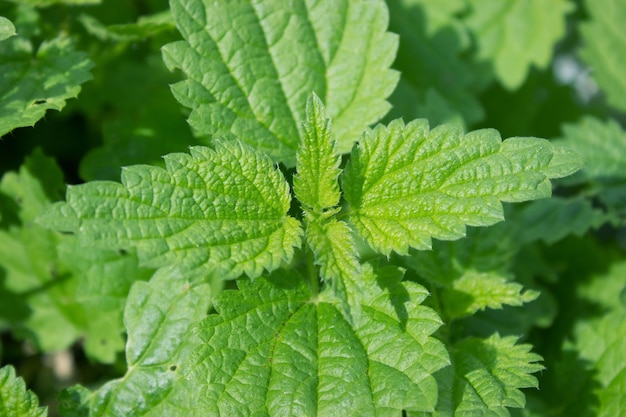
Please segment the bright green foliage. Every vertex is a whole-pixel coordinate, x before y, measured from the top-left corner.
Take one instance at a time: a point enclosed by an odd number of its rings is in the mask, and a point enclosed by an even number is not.
[[[297,153],[297,174],[294,178],[294,193],[303,206],[305,212],[312,216],[328,215],[325,211],[339,205],[340,195],[338,180],[341,171],[339,167],[341,160],[336,148],[336,144],[331,138],[331,121],[325,118],[324,107],[318,96],[314,95],[308,99],[306,113],[307,119],[303,127],[304,132],[302,141]]]
[[[486,229],[470,229],[466,239],[450,242],[436,241],[431,251],[413,251],[409,257],[405,259],[406,264],[420,276],[434,283],[441,288],[440,300],[444,314],[451,319],[468,316],[486,308],[501,309],[503,305],[518,306],[535,299],[539,293],[531,290],[523,291],[523,286],[513,281],[511,271],[512,257],[520,248],[515,231],[505,225]]]
[[[609,103],[622,111],[626,111],[626,80],[623,74],[623,66],[626,59],[626,40],[623,29],[623,23],[626,18],[626,4],[620,0],[590,0],[583,2],[590,15],[591,20],[581,25],[581,31],[583,43],[583,47],[580,52],[581,56],[592,69],[592,75],[606,95]]]
[[[146,417],[327,415],[439,417],[468,416],[617,416],[625,409],[624,307],[626,303],[623,227],[626,222],[625,137],[618,87],[601,80],[613,108],[584,88],[591,75],[613,74],[623,53],[622,36],[608,20],[622,16],[604,0],[571,14],[574,0],[106,0],[0,1],[0,13],[13,23],[18,34],[0,41],[0,87],[0,113],[13,109],[0,144],[0,323],[3,362],[12,365],[45,405],[58,401],[61,417],[114,416]],[[17,129],[26,105],[55,99],[59,107],[81,87],[80,96],[30,129]],[[76,366],[69,389],[56,359],[70,356]],[[13,98],[10,88],[24,89],[32,86],[35,97]],[[39,151],[26,158],[38,145],[57,160],[62,171]],[[583,54],[592,71],[572,59],[586,45]],[[583,164],[580,174],[555,182],[555,199],[550,181],[571,174]],[[565,122],[563,138],[551,142],[527,136],[558,137]],[[24,384],[10,400],[22,401]],[[14,33],[9,25],[0,38]]]
[[[83,244],[113,249],[136,248],[141,265],[148,267],[160,267],[174,262],[187,271],[195,269],[201,274],[209,274],[216,279],[233,279],[244,273],[252,277],[260,275],[263,269],[273,270],[292,257],[294,247],[300,243],[300,222],[286,214],[290,203],[289,188],[282,175],[268,159],[240,142],[217,142],[215,150],[205,147],[193,147],[190,154],[171,154],[165,157],[166,169],[147,166],[136,166],[125,168],[122,173],[122,183],[98,181],[68,188],[66,203],[56,204],[43,213],[39,220],[62,231],[79,232],[78,237]]]
[[[211,315],[200,325],[198,332],[204,343],[188,366],[189,372],[187,377],[204,396],[200,397],[196,415],[221,415],[236,416],[259,415],[332,415],[339,410],[347,416],[397,415],[400,409],[431,411],[437,400],[437,385],[431,374],[449,363],[443,344],[429,336],[442,324],[435,312],[420,304],[428,294],[417,284],[398,281],[402,274],[387,274],[377,279],[372,273],[363,277],[364,291],[362,313],[353,327],[344,319],[338,306],[325,300],[323,294],[316,298],[296,275],[276,272],[269,279],[261,278],[253,282],[239,281],[239,291],[225,291],[213,302],[219,315]]]
[[[183,406],[170,398],[183,370],[181,366],[197,344],[190,339],[190,329],[200,318],[205,316],[210,304],[210,287],[206,284],[194,284],[184,278],[180,271],[170,268],[159,271],[149,282],[137,282],[132,288],[128,297],[129,301],[124,314],[124,323],[128,332],[128,341],[126,346],[127,372],[123,378],[111,381],[92,394],[78,387],[64,394],[65,408],[80,407],[90,412],[89,416],[125,417],[144,416],[189,415],[190,410],[182,410],[176,407]],[[163,410],[177,409],[177,413],[167,415]],[[77,395],[81,404],[72,404]]]
[[[324,106],[314,94],[307,103],[307,121],[304,125],[304,136],[297,153],[297,173],[294,177],[294,193],[302,205],[305,216],[306,232],[306,239],[314,254],[316,264],[320,266],[320,275],[323,280],[330,280],[336,292],[356,313],[359,309],[359,287],[357,282],[361,274],[361,267],[358,261],[358,255],[351,231],[346,224],[331,217],[337,213],[341,195],[338,180],[341,171],[339,165],[341,161],[336,149],[335,143],[331,138],[330,121],[324,118]]]
[[[537,363],[541,358],[537,354],[529,353],[531,346],[526,344],[516,345],[517,338],[512,336],[506,337],[495,335],[485,340],[472,338],[463,341],[454,347],[452,355],[455,372],[454,385],[452,392],[455,417],[476,416],[508,416],[507,407],[516,408],[522,408],[525,404],[524,394],[519,390],[522,388],[537,387],[537,379],[530,374],[543,370],[543,366]]]
[[[275,159],[293,167],[305,112],[305,104],[310,92],[316,92],[326,105],[328,114],[333,120],[334,137],[341,152],[349,150],[364,128],[384,116],[390,107],[385,99],[392,91],[399,76],[389,68],[394,56],[398,39],[386,31],[388,16],[383,0],[330,0],[312,3],[299,0],[287,4],[281,0],[268,1],[261,4],[241,0],[236,2],[219,1],[210,3],[193,0],[175,0],[170,3],[174,19],[185,40],[164,46],[163,58],[170,69],[179,68],[189,77],[186,81],[173,85],[172,90],[179,102],[193,109],[188,122],[198,131],[213,137],[242,140]]]
[[[0,369],[0,414],[4,417],[43,417],[47,415],[47,409],[39,407],[39,403],[35,394],[27,390],[23,380],[15,375],[15,369],[11,366],[5,366]]]
[[[0,16],[0,41],[2,41],[6,39],[16,35],[16,31],[15,27],[12,22],[8,19],[2,16]]]
[[[89,69],[92,65],[85,55],[74,50],[70,39],[61,37],[43,42],[35,52],[30,41],[20,36],[15,36],[0,43],[0,104],[0,137],[18,127],[34,125],[49,109],[62,110],[66,100],[77,96],[81,84],[90,79]]]
[[[492,130],[480,130],[464,135],[457,125],[442,125],[430,131],[427,120],[417,120],[406,125],[397,119],[387,127],[379,126],[365,134],[362,140],[352,153],[350,162],[343,177],[343,189],[350,208],[350,221],[371,247],[385,254],[395,251],[405,255],[410,247],[421,249],[431,248],[431,238],[450,240],[465,236],[465,226],[487,226],[503,220],[502,202],[518,202],[551,196],[550,179],[568,175],[580,168],[580,158],[562,148],[555,148],[546,140],[534,138],[511,138],[502,142],[498,133]]]
[[[122,256],[114,251],[96,250],[85,251],[75,240],[46,230],[34,223],[35,215],[52,201],[59,199],[64,188],[60,170],[52,160],[37,152],[26,160],[19,173],[6,173],[0,183],[0,211],[3,221],[0,225],[0,249],[4,278],[0,283],[0,321],[10,327],[16,335],[27,338],[40,349],[46,352],[56,351],[67,347],[80,337],[84,337],[86,353],[91,357],[107,363],[113,362],[116,353],[123,349],[124,343],[122,336],[121,315],[128,289],[133,281],[144,276],[137,268],[135,256]]]
[[[543,0],[471,0],[471,13],[467,20],[467,24],[476,38],[479,59],[488,60],[492,63],[495,74],[504,87],[511,90],[518,88],[526,79],[530,66],[545,68],[550,62],[554,45],[565,33],[565,15],[573,10],[573,5],[567,0],[552,0],[547,2]]]

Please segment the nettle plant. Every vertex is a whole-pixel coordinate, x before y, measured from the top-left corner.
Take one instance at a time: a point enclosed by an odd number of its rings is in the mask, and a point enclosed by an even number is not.
[[[553,179],[571,176],[583,166],[582,158],[595,144],[586,140],[584,128],[626,137],[619,127],[589,119],[558,142],[532,137],[505,138],[492,128],[465,132],[458,122],[430,124],[425,118],[383,120],[392,106],[387,102],[398,84],[408,86],[412,82],[392,69],[400,38],[388,31],[389,11],[384,1],[240,1],[170,0],[170,11],[128,25],[106,26],[86,14],[79,18],[88,34],[109,42],[130,42],[177,28],[183,39],[162,46],[164,65],[184,78],[170,86],[176,100],[190,110],[186,118],[193,129],[175,145],[160,145],[149,129],[133,132],[133,143],[154,144],[143,147],[144,156],[166,149],[163,165],[147,163],[122,167],[121,182],[97,180],[97,166],[117,148],[129,150],[115,155],[123,166],[132,148],[112,138],[120,134],[119,125],[107,124],[104,148],[88,155],[81,169],[85,183],[65,187],[62,173],[52,159],[35,150],[18,171],[5,174],[0,185],[1,197],[16,203],[3,209],[0,239],[7,285],[0,296],[32,311],[3,313],[1,322],[20,337],[32,338],[44,352],[58,351],[79,339],[89,359],[110,364],[125,345],[125,375],[88,388],[78,384],[60,392],[59,414],[66,416],[503,416],[527,403],[522,389],[537,387],[536,373],[544,369],[541,358],[521,336],[499,331],[497,321],[479,315],[487,309],[532,322],[523,309],[541,295],[541,287],[528,277],[547,265],[536,251],[524,249],[540,240],[550,243],[608,222],[620,223],[618,211],[601,213],[586,199],[550,199]],[[64,36],[40,44],[33,69],[33,46],[7,18],[0,19],[0,33],[14,86],[2,98],[7,110],[0,117],[1,133],[37,122],[48,108],[60,109],[100,65],[115,71],[107,56],[95,65]],[[47,414],[10,365],[0,369],[0,412],[10,416],[38,416]],[[478,44],[480,57],[493,57],[496,73],[507,88],[519,87],[527,71],[509,71],[507,54],[494,56],[494,33],[487,33]],[[48,291],[25,295],[16,283],[28,284],[27,271],[54,278]],[[545,28],[547,38],[561,37],[569,3],[559,0],[551,11],[561,24]],[[165,103],[155,114],[133,113],[133,121],[147,117],[157,130],[178,107]],[[463,102],[459,112],[467,121],[479,117],[468,101],[443,87],[443,96]],[[467,22],[479,33],[498,8],[492,4]],[[578,187],[606,174],[592,169],[564,181]],[[17,25],[38,21],[31,6],[17,6]],[[599,181],[587,192],[610,205],[615,198]],[[618,408],[610,397],[617,377],[605,384],[604,413]],[[513,268],[518,258],[537,267]],[[541,53],[536,65],[546,65],[550,53]],[[517,203],[540,200],[517,209],[502,203]],[[625,149],[619,138],[612,149]]]

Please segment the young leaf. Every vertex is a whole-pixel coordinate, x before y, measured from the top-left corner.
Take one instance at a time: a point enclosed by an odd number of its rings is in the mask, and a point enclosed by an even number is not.
[[[312,216],[321,216],[326,210],[339,204],[340,194],[338,179],[340,172],[339,166],[341,159],[336,149],[336,143],[331,137],[331,121],[325,118],[325,109],[320,99],[314,94],[307,100],[306,117],[303,128],[304,133],[297,154],[297,161],[296,165],[297,173],[294,177],[294,192],[298,200],[302,203],[304,210]]]
[[[314,254],[316,264],[320,266],[320,275],[323,280],[330,281],[337,295],[345,303],[344,310],[349,316],[359,312],[359,303],[358,299],[360,291],[357,282],[361,272],[361,266],[358,261],[358,254],[352,233],[347,224],[332,217],[338,210],[337,206],[341,197],[338,182],[340,158],[337,153],[335,143],[331,138],[330,121],[324,118],[324,106],[316,95],[312,95],[307,102],[307,120],[304,125],[304,135],[297,153],[297,173],[294,177],[294,191],[297,198],[302,203],[306,228],[306,239]]]
[[[349,220],[372,248],[384,254],[394,251],[405,255],[409,248],[430,249],[432,238],[448,240],[458,239],[465,234],[465,226],[487,226],[503,220],[502,202],[518,202],[551,196],[550,179],[569,175],[581,166],[578,155],[561,148],[553,147],[547,140],[535,138],[512,138],[502,141],[497,131],[484,129],[464,135],[457,125],[442,125],[430,131],[426,120],[417,120],[406,125],[400,120],[394,120],[388,127],[378,126],[372,131],[367,131],[358,145],[353,149],[350,161],[343,173],[342,182],[345,197],[350,205]]]
[[[494,416],[509,416],[508,408],[523,408],[525,404],[525,396],[519,389],[524,388],[537,387],[537,379],[530,374],[543,370],[543,366],[537,363],[542,358],[538,355],[530,352],[531,345],[526,344],[516,345],[517,337],[501,337],[497,334],[487,339],[479,339],[473,338],[465,340],[454,347],[452,355],[455,373],[453,393],[454,415],[460,417],[481,415]]]
[[[441,289],[440,303],[443,310],[448,318],[453,319],[468,316],[486,308],[500,309],[505,305],[518,306],[535,299],[539,294],[535,291],[529,290],[522,292],[524,286],[511,281],[511,272],[514,256],[521,246],[517,241],[518,237],[513,227],[506,223],[502,224],[489,228],[471,228],[466,239],[451,242],[441,241],[434,242],[433,251],[412,251],[409,257],[405,258],[406,264],[420,276],[433,282]]]
[[[87,245],[113,249],[135,247],[141,264],[153,268],[174,264],[187,271],[195,270],[201,274],[211,273],[215,279],[233,279],[244,273],[252,277],[259,276],[263,269],[273,270],[292,258],[294,246],[299,246],[301,230],[297,220],[287,215],[290,203],[289,188],[283,177],[270,160],[240,142],[218,141],[214,150],[206,147],[191,147],[191,154],[170,154],[165,157],[166,169],[148,166],[131,166],[122,171],[122,184],[96,181],[68,188],[66,203],[58,203],[39,216],[39,222],[62,231],[78,232],[79,240]]]
[[[193,284],[179,271],[174,268],[165,268],[158,271],[149,282],[138,282],[134,284],[129,295],[124,317],[124,322],[128,332],[128,339],[126,347],[127,372],[123,378],[108,382],[93,394],[78,390],[65,394],[63,407],[68,411],[87,407],[90,416],[125,417],[177,415],[189,415],[193,410],[177,408],[183,404],[175,404],[170,396],[179,380],[182,371],[181,366],[185,359],[198,344],[189,338],[191,327],[200,319],[205,316],[210,304],[210,288],[208,284]],[[169,415],[164,410],[177,410]]]
[[[16,31],[15,27],[12,22],[8,19],[2,16],[0,16],[0,41],[2,41],[16,35]]]
[[[352,326],[344,318],[336,304],[324,300],[323,294],[315,298],[296,272],[280,270],[268,278],[260,278],[253,282],[238,280],[240,291],[223,291],[213,303],[219,315],[210,315],[199,327],[198,333],[204,342],[187,368],[190,373],[186,376],[195,392],[203,392],[196,414],[237,416],[258,415],[333,415],[339,410],[346,416],[394,415],[403,409],[431,411],[437,400],[437,387],[432,373],[448,364],[447,354],[442,344],[430,336],[442,323],[431,309],[420,305],[427,294],[424,288],[412,282],[400,282],[402,274],[381,274],[378,278],[371,272],[363,277],[362,313]]]
[[[0,369],[0,414],[4,417],[42,417],[47,416],[47,409],[39,406],[39,402],[36,395],[30,391],[26,389],[25,384],[22,378],[16,377],[14,368],[11,366],[5,366]]]
[[[170,3],[174,19],[185,40],[166,45],[163,50],[164,59],[169,69],[180,68],[189,79],[173,86],[173,93],[183,105],[193,108],[188,122],[198,131],[209,136],[230,139],[237,138],[270,155],[275,160],[293,166],[304,117],[306,99],[313,90],[322,98],[334,123],[334,137],[341,153],[347,151],[366,126],[379,120],[390,108],[385,98],[393,91],[398,77],[389,67],[395,56],[397,37],[387,32],[387,10],[383,1],[338,0],[310,3],[302,0],[286,3],[281,0],[268,1],[261,4],[245,1],[229,2],[222,0],[210,3],[199,0],[175,0]]]
[[[89,70],[93,65],[83,53],[75,51],[70,39],[61,37],[42,42],[35,54],[30,41],[20,36],[16,36],[0,43],[0,102],[2,110],[0,114],[0,137],[18,127],[33,125],[44,116],[47,109],[62,110],[67,99],[76,97],[80,90],[80,85],[91,78]]]
[[[626,81],[620,68],[626,57],[626,41],[622,34],[622,23],[626,17],[626,4],[619,0],[593,0],[584,2],[585,6],[589,13],[591,18],[589,22],[581,24],[580,29],[584,46],[580,52],[580,56],[592,70],[592,75],[607,96],[609,104],[621,110],[626,112]]]
[[[525,80],[531,64],[543,69],[550,63],[554,45],[565,33],[565,15],[573,10],[573,5],[567,0],[554,0],[547,2],[540,0],[511,0],[507,1],[493,0],[471,0],[472,10],[466,22],[477,39],[479,60],[492,60],[495,73],[503,86],[510,90],[518,88]]]

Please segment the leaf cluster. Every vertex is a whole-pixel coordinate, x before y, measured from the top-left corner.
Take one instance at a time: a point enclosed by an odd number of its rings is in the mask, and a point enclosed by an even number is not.
[[[626,9],[618,0],[582,1],[418,0],[230,1],[184,0],[32,0],[0,2],[0,414],[10,416],[268,416],[272,415],[365,416],[620,416],[626,408],[625,300],[626,150],[624,79],[619,74],[626,52],[619,26]]]

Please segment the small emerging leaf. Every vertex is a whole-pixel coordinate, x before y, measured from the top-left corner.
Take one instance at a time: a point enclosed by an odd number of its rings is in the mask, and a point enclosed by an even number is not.
[[[354,147],[351,158],[342,178],[343,190],[350,207],[349,220],[372,248],[386,255],[394,251],[405,255],[409,248],[430,249],[432,239],[455,240],[465,235],[465,226],[487,226],[503,220],[502,202],[518,202],[551,196],[550,179],[569,175],[581,166],[580,158],[574,153],[552,146],[547,140],[535,138],[512,138],[502,141],[498,133],[489,129],[475,131],[464,135],[458,126],[445,124],[430,131],[426,120],[417,120],[406,125],[400,120],[395,120],[388,127],[380,126],[365,133],[359,144]]]
[[[11,366],[0,367],[0,415],[4,417],[43,417],[47,415],[47,409],[39,406],[39,402],[36,395],[30,391],[26,389],[25,384],[22,378],[16,377],[14,368]]]
[[[216,279],[233,279],[244,273],[252,277],[259,276],[264,269],[273,270],[292,257],[294,246],[300,245],[300,222],[286,214],[290,204],[289,188],[282,175],[269,159],[260,155],[240,142],[217,142],[215,150],[204,147],[193,147],[190,154],[171,154],[165,157],[166,169],[147,166],[134,166],[123,169],[121,183],[98,181],[68,188],[67,202],[54,205],[39,217],[39,223],[64,231],[79,232],[78,236],[84,244],[113,249],[135,247],[140,261],[146,267],[159,267],[175,263],[183,270],[212,274]]]
[[[307,119],[303,127],[304,133],[297,154],[297,174],[294,178],[294,191],[297,198],[304,206],[305,211],[313,215],[321,215],[324,211],[337,205],[340,199],[340,193],[338,179],[340,172],[339,167],[341,160],[336,148],[336,143],[331,137],[331,121],[325,118],[325,110],[321,101],[316,95],[312,95],[307,102],[306,115]]]

